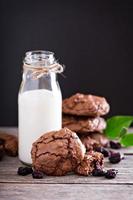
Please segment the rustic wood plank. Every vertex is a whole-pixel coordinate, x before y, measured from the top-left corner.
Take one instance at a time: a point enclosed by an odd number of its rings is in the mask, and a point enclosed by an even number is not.
[[[6,156],[2,162],[0,162],[0,182],[5,183],[9,182],[12,183],[44,183],[44,184],[48,183],[52,184],[50,183],[77,183],[75,184],[81,183],[85,184],[87,183],[89,184],[94,183],[99,184],[97,183],[108,184],[116,184],[114,183],[123,184],[129,184],[127,183],[133,184],[133,164],[132,166],[133,161],[133,157],[131,156],[126,156],[124,160],[120,163],[115,165],[112,165],[108,162],[105,163],[106,168],[115,168],[119,170],[119,173],[116,179],[110,180],[108,180],[102,177],[97,177],[99,178],[93,177],[85,177],[74,175],[68,175],[64,177],[55,177],[45,176],[45,178],[41,180],[33,180],[31,176],[23,177],[19,176],[16,174],[17,170],[18,167],[22,165],[19,161],[17,157],[16,158],[8,157]],[[1,130],[2,130],[15,135],[17,134],[17,128],[2,128]]]
[[[62,184],[67,183],[72,183],[79,184],[77,183],[90,184],[99,184],[97,183],[106,184],[133,184],[133,156],[126,156],[124,160],[123,160],[118,164],[114,164],[116,165],[111,164],[107,161],[105,164],[106,169],[109,168],[113,168],[118,169],[119,173],[118,172],[117,178],[110,180],[106,179],[103,177],[91,177],[93,176],[86,177],[72,174],[60,177],[46,176],[42,179],[34,179],[29,175],[25,177],[26,176],[18,176],[17,173],[17,168],[22,165],[18,158],[9,157],[5,156],[3,161],[0,162],[0,183],[34,183],[49,184],[53,183],[57,184],[58,183]]]
[[[66,176],[60,177],[45,176],[43,179],[34,179],[29,175],[25,177],[16,175],[18,166],[22,166],[21,162],[18,159],[18,157],[11,157],[5,156],[3,160],[0,163],[0,200],[10,199],[11,200],[35,200],[33,199],[48,200],[54,199],[63,200],[79,200],[83,199],[96,200],[106,199],[110,200],[115,199],[119,200],[122,199],[133,200],[133,155],[132,157],[133,148],[128,149],[122,149],[121,152],[128,154],[125,158],[121,163],[113,165],[106,160],[105,167],[108,168],[114,168],[119,170],[119,174],[118,174],[116,179],[109,180],[102,177],[85,177],[72,174]],[[5,131],[10,134],[17,135],[17,128],[12,128],[0,128],[0,131]]]
[[[47,185],[39,184],[27,184],[23,185],[19,184],[0,184],[1,191],[0,192],[0,200],[8,199],[13,200],[35,200],[39,199],[40,200],[50,200],[54,199],[61,200],[88,200],[86,199],[93,200],[102,200],[100,199],[107,200],[113,200],[111,199],[118,200],[122,200],[120,199],[127,200],[132,200],[133,198],[133,186],[127,185],[114,185],[116,186],[108,185],[103,186],[99,185],[91,185],[83,184],[85,185],[77,184],[78,185],[70,184],[71,185],[65,184],[61,184],[63,185],[57,184],[50,184],[52,185],[46,184]]]
[[[9,134],[16,135],[17,137],[18,133],[18,128],[16,127],[0,127],[0,131],[3,131],[8,133]],[[126,155],[133,155],[133,147],[129,147],[127,148],[123,148],[119,151],[122,153]],[[129,132],[133,132],[133,128],[131,128],[130,127]]]

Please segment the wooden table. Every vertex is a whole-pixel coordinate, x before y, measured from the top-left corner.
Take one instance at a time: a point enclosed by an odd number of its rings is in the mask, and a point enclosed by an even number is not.
[[[70,175],[59,177],[46,176],[42,179],[34,179],[29,175],[25,177],[16,175],[17,168],[22,165],[17,157],[4,157],[4,160],[0,162],[0,200],[6,200],[4,199],[15,200],[55,200],[53,199],[62,200],[120,200],[118,199],[125,200],[133,200],[133,148],[127,148],[129,149],[124,149],[120,150],[125,153],[125,159],[121,161],[121,163],[113,165],[106,161],[105,166],[107,168],[114,168],[119,170],[117,178],[110,180],[106,179],[103,177],[87,177],[75,175]],[[6,132],[13,134],[17,134],[17,128],[0,128],[0,130],[6,130]]]

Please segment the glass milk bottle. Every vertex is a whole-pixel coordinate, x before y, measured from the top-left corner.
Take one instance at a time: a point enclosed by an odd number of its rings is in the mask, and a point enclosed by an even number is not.
[[[19,114],[18,118],[19,128],[19,158],[23,163],[28,164],[32,164],[31,157],[31,153],[32,143],[37,139],[43,134],[50,131],[57,130],[61,129],[62,121],[62,98],[60,88],[57,79],[56,74],[62,72],[63,70],[62,66],[55,60],[54,53],[47,51],[31,51],[26,53],[23,64],[23,76],[18,97],[18,110]]]

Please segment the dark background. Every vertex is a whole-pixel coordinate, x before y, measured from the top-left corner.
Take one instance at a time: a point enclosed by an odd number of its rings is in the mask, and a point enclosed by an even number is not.
[[[26,51],[31,50],[41,49],[53,51],[60,62],[66,65],[65,74],[67,78],[59,77],[63,95],[63,97],[69,96],[76,92],[90,93],[105,96],[108,100],[111,106],[111,110],[110,115],[119,114],[124,114],[133,115],[133,58],[133,5],[132,1],[105,1],[101,0],[97,1],[53,1],[47,0],[39,1],[23,1],[4,0],[0,2],[0,17],[1,21],[0,30],[0,42],[1,46],[0,51],[0,89],[1,93],[0,98],[0,126],[17,125],[17,96],[22,74],[22,60]]]

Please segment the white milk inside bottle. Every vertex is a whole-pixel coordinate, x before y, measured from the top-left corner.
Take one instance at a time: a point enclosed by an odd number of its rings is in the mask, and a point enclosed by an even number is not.
[[[59,86],[58,87],[57,79],[53,75],[42,73],[41,77],[34,79],[32,76],[33,76],[33,72],[31,69],[30,73],[30,77],[28,73],[29,69],[25,73],[25,77],[22,83],[18,98],[19,118],[19,159],[23,162],[27,164],[31,164],[32,162],[31,157],[31,153],[32,143],[34,142],[43,134],[50,131],[57,130],[61,129],[62,123],[62,98]],[[40,74],[42,72],[39,72],[39,76]]]

